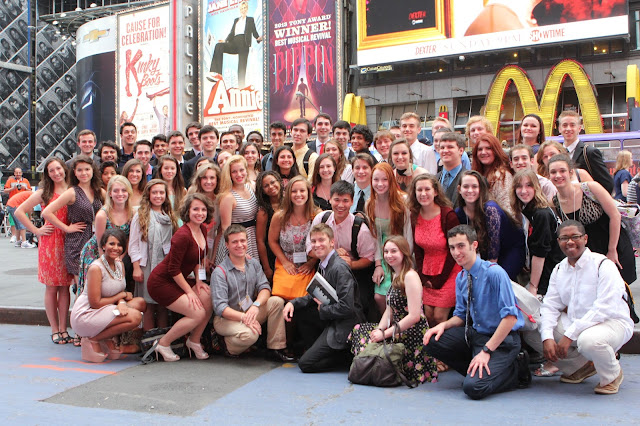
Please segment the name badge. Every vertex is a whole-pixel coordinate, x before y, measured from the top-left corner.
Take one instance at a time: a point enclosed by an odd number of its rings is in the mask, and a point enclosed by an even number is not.
[[[165,244],[164,243],[162,247],[165,255],[168,255],[170,251],[171,243],[169,242]]]
[[[246,295],[245,297],[241,299],[239,304],[240,304],[241,309],[245,312],[253,305],[253,301]]]
[[[306,252],[294,252],[293,255],[293,263],[297,264],[302,263],[306,263],[307,261],[307,256]]]
[[[201,266],[198,271],[198,276],[199,280],[204,281],[205,281],[207,277],[206,278],[206,273],[205,269]]]
[[[207,240],[207,245],[208,249],[213,249],[214,243],[214,238],[210,237],[208,237]]]

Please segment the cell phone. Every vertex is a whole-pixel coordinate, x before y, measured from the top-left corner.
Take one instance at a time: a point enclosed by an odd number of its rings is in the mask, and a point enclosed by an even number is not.
[[[116,316],[120,316],[121,315],[119,310],[117,308],[113,310],[113,314]]]

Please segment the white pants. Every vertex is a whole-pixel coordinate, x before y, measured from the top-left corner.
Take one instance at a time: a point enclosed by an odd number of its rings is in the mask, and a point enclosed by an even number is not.
[[[589,360],[593,362],[600,379],[600,385],[607,385],[617,378],[620,373],[620,365],[614,354],[626,343],[625,336],[625,325],[618,320],[612,319],[593,326],[583,331],[576,341],[572,342],[565,359],[558,360],[555,365],[567,375],[571,375],[581,367]],[[543,347],[539,331],[524,332],[524,340],[536,351],[543,352]],[[569,322],[566,313],[562,313],[554,332],[554,341],[559,342],[564,335],[565,329],[564,324]]]

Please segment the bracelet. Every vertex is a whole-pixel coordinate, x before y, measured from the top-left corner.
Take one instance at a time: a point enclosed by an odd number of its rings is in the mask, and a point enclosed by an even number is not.
[[[118,302],[118,306],[120,304],[124,304],[122,303],[126,304],[126,301],[122,300]]]
[[[382,265],[377,265],[374,267],[379,268],[377,267],[382,267]]]
[[[537,289],[539,286],[537,285],[533,285],[533,283],[531,282],[529,282],[529,285]]]

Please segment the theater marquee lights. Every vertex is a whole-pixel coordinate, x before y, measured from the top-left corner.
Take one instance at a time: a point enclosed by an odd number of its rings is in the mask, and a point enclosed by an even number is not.
[[[563,60],[551,69],[547,77],[542,95],[539,103],[537,92],[525,70],[519,67],[511,65],[507,66],[497,73],[492,83],[486,98],[486,117],[492,124],[496,132],[499,128],[500,116],[504,97],[511,83],[515,84],[522,104],[524,115],[533,114],[539,115],[544,123],[546,136],[552,135],[559,96],[561,92],[563,83],[568,76],[572,79],[577,95],[583,120],[585,133],[603,133],[602,121],[597,101],[595,88],[581,65],[573,60]]]

